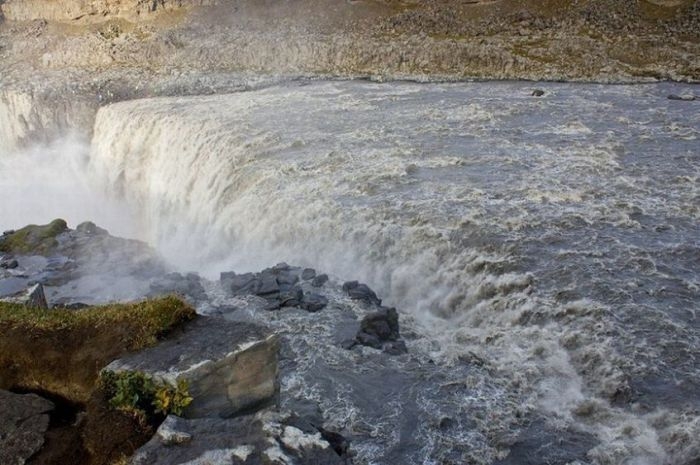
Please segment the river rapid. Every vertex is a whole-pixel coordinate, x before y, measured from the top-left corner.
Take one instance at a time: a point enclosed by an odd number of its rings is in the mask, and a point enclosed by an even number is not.
[[[559,447],[573,452],[548,463],[633,464],[691,464],[700,456],[700,102],[667,100],[669,94],[699,94],[697,87],[680,84],[617,85],[488,82],[447,84],[379,83],[360,81],[294,81],[248,92],[210,96],[143,99],[107,105],[98,111],[90,139],[67,136],[47,145],[0,154],[0,227],[6,229],[63,216],[73,225],[88,218],[116,233],[152,243],[174,268],[216,278],[222,270],[252,271],[284,261],[328,272],[338,280],[361,279],[400,311],[409,349],[452,375],[438,382],[413,382],[424,372],[420,362],[393,366],[388,383],[412,381],[413,405],[393,405],[397,417],[434,417],[440,425],[418,433],[410,448],[395,437],[391,421],[377,417],[375,440],[357,443],[358,463],[540,463],[527,454],[559,437]],[[338,394],[336,414],[351,423],[354,405]],[[288,332],[305,322],[292,319],[284,324]],[[391,452],[378,452],[382,443],[395,444]],[[282,384],[290,389],[302,381],[287,379]],[[312,370],[314,357],[299,362]],[[531,95],[535,88],[545,91],[541,98]],[[335,389],[322,382],[314,390]]]

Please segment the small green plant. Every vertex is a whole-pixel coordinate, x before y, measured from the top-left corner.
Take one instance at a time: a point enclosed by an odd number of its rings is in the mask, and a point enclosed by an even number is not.
[[[134,371],[117,373],[109,371],[103,371],[101,377],[101,385],[111,407],[134,415],[138,418],[145,420],[151,419],[158,415],[166,415],[172,413],[176,415],[182,415],[185,409],[193,400],[189,393],[187,380],[179,380],[176,385],[156,380],[144,373]]]
[[[176,415],[181,415],[186,407],[191,403],[193,399],[189,394],[187,381],[183,379],[178,381],[176,386],[165,384],[157,389],[155,393],[155,397],[153,404],[157,412],[164,414],[171,412]]]

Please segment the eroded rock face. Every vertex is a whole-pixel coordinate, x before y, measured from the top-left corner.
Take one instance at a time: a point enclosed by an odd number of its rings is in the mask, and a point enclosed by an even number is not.
[[[279,389],[277,379],[277,361],[278,339],[267,330],[253,324],[227,322],[213,317],[200,317],[186,327],[182,333],[157,346],[112,362],[104,369],[112,372],[139,371],[150,375],[156,379],[174,384],[184,379],[189,387],[189,393],[194,399],[184,412],[186,418],[217,417],[227,417],[274,401]]]
[[[295,463],[325,465],[341,465],[349,463],[345,458],[340,456],[318,430],[309,425],[300,424],[293,414],[262,411],[256,414],[229,419],[206,418],[194,419],[185,419],[170,415],[160,427],[155,436],[134,455],[131,463],[135,465],[224,464],[246,464]],[[176,444],[172,443],[172,438],[188,438]]]
[[[49,424],[49,412],[53,410],[54,406],[51,402],[34,394],[28,394],[22,395],[0,390],[0,463],[10,465],[22,465],[44,445],[44,436]]]

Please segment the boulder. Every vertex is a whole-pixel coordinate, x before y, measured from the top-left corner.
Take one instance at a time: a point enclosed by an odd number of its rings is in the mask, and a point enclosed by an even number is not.
[[[45,295],[42,283],[38,283],[17,294],[7,297],[0,298],[0,301],[25,305],[32,308],[47,309],[49,308]]]
[[[320,431],[314,428],[301,428],[295,424],[293,414],[262,411],[254,415],[247,415],[229,419],[211,418],[185,419],[170,415],[161,426],[155,436],[135,453],[131,460],[132,465],[155,465],[208,464],[217,465],[292,464],[343,465],[348,463],[345,458],[340,456]],[[188,439],[178,443],[171,442],[173,437]]]
[[[537,97],[541,97],[545,95],[545,91],[540,89],[536,89],[532,92],[531,96]]]
[[[381,350],[391,355],[398,355],[408,352],[404,342],[400,340],[398,317],[398,312],[393,308],[388,308],[382,307],[379,311],[368,314],[362,319],[360,327],[354,341],[344,344],[344,348],[351,348],[357,344],[363,345]]]
[[[128,371],[139,372],[152,376],[155,380],[175,385],[181,380],[186,381],[192,401],[182,414],[189,418],[212,417],[229,417],[249,409],[274,402],[278,393],[277,366],[278,339],[266,329],[249,323],[232,322],[212,317],[200,317],[185,327],[183,332],[156,346],[114,361],[104,369],[118,373]]]
[[[329,279],[327,274],[321,274],[314,277],[311,283],[313,287],[322,287]]]
[[[312,268],[306,268],[302,271],[301,278],[303,280],[308,281],[314,279],[316,276],[316,271]]]
[[[22,395],[0,390],[0,464],[22,465],[44,445],[44,437],[49,425],[49,414],[54,408],[53,403],[35,394],[26,394]]]
[[[343,290],[348,293],[351,299],[362,301],[371,305],[381,305],[381,300],[377,297],[376,293],[365,284],[360,283],[357,281],[348,281],[343,284]]]
[[[171,294],[176,294],[190,299],[195,302],[205,301],[207,297],[205,289],[201,283],[201,279],[197,273],[190,273],[183,275],[174,271],[156,279],[151,282],[149,296],[161,296]]]
[[[316,294],[305,294],[301,306],[304,309],[310,312],[316,312],[322,310],[328,303],[328,299],[322,295]]]

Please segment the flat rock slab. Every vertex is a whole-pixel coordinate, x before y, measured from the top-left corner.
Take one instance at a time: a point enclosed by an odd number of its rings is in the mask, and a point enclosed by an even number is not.
[[[296,424],[291,416],[265,411],[256,414],[227,419],[210,418],[186,419],[170,415],[164,422],[150,441],[137,451],[130,461],[134,465],[238,465],[287,464],[342,465],[347,462],[338,455],[319,431]]]
[[[8,465],[22,465],[44,445],[44,436],[49,424],[49,417],[48,413],[54,409],[53,403],[35,394],[17,394],[0,389],[0,463]]]
[[[210,417],[228,417],[241,412],[273,401],[278,393],[277,365],[278,338],[263,327],[247,323],[231,322],[216,318],[201,316],[186,326],[183,332],[156,346],[117,360],[108,365],[105,369],[113,372],[136,371],[151,375],[154,379],[175,384],[182,379],[188,383],[190,394],[194,399],[184,412],[184,416],[189,418]]]

